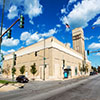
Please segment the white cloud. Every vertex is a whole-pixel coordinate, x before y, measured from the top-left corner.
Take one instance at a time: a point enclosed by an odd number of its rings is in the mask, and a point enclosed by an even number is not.
[[[33,25],[35,23],[31,20],[28,21]]]
[[[100,53],[95,54],[98,56],[100,56]]]
[[[62,8],[64,9],[61,9],[61,14],[67,14],[66,8]]]
[[[3,50],[1,50],[1,53],[5,54],[3,55],[7,54],[7,52]]]
[[[16,51],[13,49],[9,50],[6,52],[11,53]]]
[[[69,0],[69,3],[73,3],[77,1],[78,0]]]
[[[44,38],[41,38],[37,41],[41,41],[45,39]]]
[[[6,35],[3,39],[2,44],[4,46],[10,47],[11,46],[17,46],[19,44],[19,40],[17,39],[12,39],[14,38],[8,39],[7,39]]]
[[[28,15],[31,20],[32,18],[37,16],[41,14],[42,14],[42,7],[43,7],[39,2],[39,0],[25,0],[24,4],[25,8],[24,6],[25,10],[25,14],[29,14]]]
[[[41,34],[41,36],[45,37],[49,37],[56,33],[57,33],[57,32],[56,28],[52,29],[51,29],[46,33]]]
[[[39,40],[40,36],[41,35],[37,34],[37,32],[33,34],[26,40],[26,45],[28,45],[32,43],[34,43],[34,42]]]
[[[6,55],[10,53],[15,52],[15,51],[16,50],[12,49],[7,51],[1,50],[1,52],[5,55]]]
[[[6,29],[4,26],[2,29],[2,33],[3,33],[7,30]],[[0,28],[0,33],[1,31],[1,26]]]
[[[87,47],[90,49],[100,49],[100,43],[94,43],[94,42]]]
[[[41,13],[42,15],[42,10],[43,6],[40,4],[40,0],[8,0],[6,3],[5,7],[5,11],[10,13],[8,13],[8,18],[11,19],[12,19],[17,16],[19,16],[17,15],[21,13],[20,12],[23,14],[24,14],[28,15],[31,20],[32,20],[33,17],[36,17],[40,15]],[[2,4],[2,3],[0,0],[0,5],[3,5]],[[1,7],[3,6],[0,6]]]
[[[98,39],[100,39],[100,35],[99,34]]]
[[[100,24],[100,17],[97,17],[99,18],[96,20],[96,23],[95,21],[93,25],[97,25]]]
[[[40,33],[36,32],[32,34],[28,32],[23,32],[20,37],[21,40],[26,42],[26,45],[28,45],[35,42],[43,40],[44,37],[49,37],[56,33],[57,33],[57,31],[55,27],[54,29],[51,29],[47,32],[38,34]]]
[[[58,27],[61,27],[61,25],[59,24],[55,25]]]
[[[94,36],[90,36],[88,39],[88,37],[84,37],[85,40],[90,40],[94,38]]]
[[[69,16],[63,16],[61,19],[61,20],[63,24],[67,23],[72,27],[70,28],[82,27],[83,27],[83,28],[87,26],[89,21],[95,17],[96,15],[100,14],[100,0],[83,0],[82,2],[77,4],[78,5],[74,5],[74,7],[72,11],[67,15]]]
[[[20,37],[21,40],[24,41],[28,39],[29,37],[30,39],[31,34],[28,32],[23,32]]]
[[[16,17],[17,15],[18,17],[18,11],[17,6],[13,5],[12,5],[9,10],[8,16],[7,14],[8,19],[12,19]]]

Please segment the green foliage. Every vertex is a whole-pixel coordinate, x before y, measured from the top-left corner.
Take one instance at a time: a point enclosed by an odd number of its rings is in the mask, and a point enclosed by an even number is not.
[[[14,66],[12,69],[12,74],[15,74],[16,70],[16,68]]]
[[[87,63],[85,67],[86,68],[86,72],[88,72],[88,69],[89,65]]]
[[[83,70],[82,66],[80,69],[81,73]]]
[[[36,64],[35,63],[32,65],[31,66],[30,72],[34,75],[37,71],[36,68]]]
[[[17,83],[15,82],[4,80],[0,80],[0,83],[4,84],[11,83]]]
[[[25,70],[25,65],[23,65],[20,69],[20,73],[23,74],[24,74]]]
[[[81,71],[81,63],[79,63],[79,71]]]
[[[86,69],[83,65],[83,72],[86,72]]]

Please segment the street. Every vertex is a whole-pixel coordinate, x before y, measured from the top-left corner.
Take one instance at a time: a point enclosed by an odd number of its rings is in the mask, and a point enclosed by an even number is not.
[[[56,95],[45,100],[100,100],[100,77],[99,77],[95,79],[93,79],[85,83],[83,83],[74,88],[73,88],[62,93]]]
[[[76,79],[61,81],[49,81],[45,82],[47,81],[37,82],[31,82],[27,84],[25,84],[25,88],[7,92],[1,92],[0,95],[0,100],[100,100],[100,90],[99,92],[100,88],[100,75],[94,75],[96,76],[92,76],[84,78]]]

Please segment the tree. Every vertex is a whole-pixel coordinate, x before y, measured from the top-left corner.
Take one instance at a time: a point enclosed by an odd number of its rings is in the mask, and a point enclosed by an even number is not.
[[[14,68],[13,66],[12,71],[13,80],[14,82],[14,77],[16,70],[15,66]]]
[[[24,74],[25,70],[25,65],[23,65],[20,69],[20,73],[23,74]]]
[[[36,64],[35,63],[32,65],[31,66],[30,72],[34,75],[37,71],[36,68]]]
[[[7,79],[10,71],[10,66],[8,64],[6,68],[2,70],[2,73],[5,73],[7,75]]]
[[[86,72],[86,68],[83,63],[83,72]]]
[[[88,69],[89,65],[87,63],[85,67],[86,68],[86,72],[88,72]]]

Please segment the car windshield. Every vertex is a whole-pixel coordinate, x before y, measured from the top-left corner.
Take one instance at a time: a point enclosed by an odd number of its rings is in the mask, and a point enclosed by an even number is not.
[[[21,78],[25,78],[24,74],[23,76],[18,76]]]

